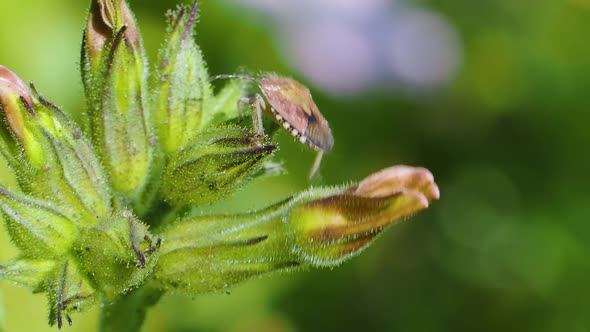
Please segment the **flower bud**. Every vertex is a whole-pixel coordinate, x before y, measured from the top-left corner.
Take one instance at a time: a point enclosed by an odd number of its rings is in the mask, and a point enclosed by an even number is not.
[[[358,186],[354,186],[337,194],[319,197],[294,207],[289,214],[289,222],[293,230],[295,251],[299,253],[301,259],[314,266],[334,266],[360,252],[387,226],[428,207],[430,201],[438,199],[439,192],[431,173],[427,169],[404,166],[394,166],[373,174],[361,181]]]
[[[35,108],[37,115],[37,121],[47,142],[47,153],[52,153],[51,161],[46,164],[40,173],[39,180],[48,183],[55,182],[54,190],[60,190],[56,197],[69,196],[65,199],[72,201],[84,218],[78,222],[82,225],[93,225],[111,214],[111,202],[112,198],[109,189],[107,177],[99,161],[89,140],[84,137],[81,130],[58,109],[42,97],[38,95],[39,103],[35,104]],[[52,181],[48,181],[49,176],[56,179]]]
[[[30,162],[35,165],[43,164],[44,160],[42,151],[43,147],[34,137],[34,128],[31,128],[30,118],[34,115],[33,106],[33,98],[28,88],[17,75],[5,67],[0,65],[0,109],[13,134],[23,146]],[[10,149],[10,143],[5,143],[1,153],[7,157],[16,152]],[[3,140],[7,140],[10,135],[3,133]],[[5,128],[0,131],[5,132]]]
[[[277,146],[270,144],[261,144],[256,137],[235,126],[227,126],[206,131],[197,136],[192,144],[172,158],[164,173],[162,180],[162,189],[163,197],[169,202],[174,205],[203,204],[210,203],[235,191],[247,180],[260,169],[264,162],[275,150]]]
[[[160,67],[157,73],[156,82],[156,103],[155,122],[162,149],[169,154],[174,153],[187,144],[201,130],[204,107],[213,94],[204,60],[201,52],[193,39],[193,31],[197,18],[197,1],[191,8],[184,5],[170,15],[170,25],[167,38],[160,52]]]
[[[73,251],[78,262],[78,266],[95,288],[100,291],[108,299],[112,299],[116,296],[140,284],[151,271],[157,260],[157,252],[160,244],[158,240],[153,240],[146,227],[129,211],[119,211],[109,219],[97,226],[81,230],[79,240],[75,245]]]
[[[439,199],[439,188],[435,185],[433,176],[427,169],[423,168],[400,165],[386,168],[367,177],[356,186],[350,189],[346,192],[355,196],[374,198],[385,197],[389,196],[401,191],[412,191],[419,192],[425,196],[429,201]]]
[[[397,166],[376,173],[368,177],[359,184],[343,190],[336,188],[316,188],[259,211],[244,214],[189,217],[178,221],[163,232],[164,240],[158,264],[154,272],[155,279],[162,288],[190,294],[197,294],[222,289],[256,275],[276,271],[291,271],[308,266],[316,267],[335,266],[350,258],[368,246],[384,228],[428,206],[430,200],[438,199],[438,189],[431,174],[426,169]]]
[[[130,44],[140,49],[141,40],[139,32],[137,29],[134,17],[125,0],[92,0],[91,7],[88,16],[83,42],[83,59],[90,68],[82,68],[83,75],[91,74],[93,70],[98,70],[102,59],[109,51],[109,43],[112,43],[116,33],[125,25],[125,36]],[[91,76],[87,79],[93,79]]]
[[[147,69],[144,52],[139,33],[132,15],[124,0],[93,0],[84,37],[84,43],[82,51],[82,69],[89,110],[92,114],[91,126],[94,142],[110,175],[111,183],[115,189],[133,198],[142,190],[149,172],[152,156],[152,138],[150,134],[147,89]]]
[[[77,231],[74,225],[57,206],[48,202],[33,199],[27,196],[22,195],[10,192],[0,186],[0,208],[6,217],[7,228],[10,235],[15,244],[21,249],[25,256],[34,257],[55,257],[65,254],[71,247],[77,236]]]

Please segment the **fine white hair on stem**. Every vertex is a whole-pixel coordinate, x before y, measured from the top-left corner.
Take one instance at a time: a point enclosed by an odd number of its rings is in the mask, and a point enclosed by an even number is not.
[[[253,76],[238,74],[220,74],[222,75],[217,75],[210,78],[209,81],[214,81],[220,79],[239,79],[253,81],[257,81],[257,78]]]

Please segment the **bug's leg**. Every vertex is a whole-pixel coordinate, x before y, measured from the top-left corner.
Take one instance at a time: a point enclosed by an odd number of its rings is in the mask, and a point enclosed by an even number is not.
[[[262,119],[262,111],[266,108],[266,104],[264,100],[260,94],[256,94],[249,97],[243,97],[238,100],[238,103],[248,103],[252,112],[253,112],[252,116],[253,128],[257,137],[264,137],[264,131]]]
[[[309,178],[312,179],[316,174],[319,169],[324,152],[325,151],[319,150],[314,161],[314,163],[310,172]]]
[[[252,109],[254,113],[253,116],[253,127],[255,130],[258,136],[263,137],[264,137],[264,131],[262,117],[262,113],[263,111],[266,107],[264,100],[260,94],[256,94],[255,99],[256,97],[256,100],[253,105]]]
[[[246,106],[250,108],[255,99],[255,95],[253,94],[252,94],[245,97],[242,97],[238,99],[237,104],[236,106],[241,120],[243,119],[244,115],[243,107]]]

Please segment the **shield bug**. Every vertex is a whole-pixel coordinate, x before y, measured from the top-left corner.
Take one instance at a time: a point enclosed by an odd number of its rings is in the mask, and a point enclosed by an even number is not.
[[[254,77],[243,75],[219,75],[211,79],[244,79],[256,82],[262,94],[257,94],[241,98],[239,102],[248,103],[253,113],[253,128],[260,137],[264,136],[264,129],[262,123],[262,113],[266,114],[276,121],[279,125],[289,132],[300,142],[318,151],[310,176],[311,178],[316,173],[319,167],[323,154],[331,150],[334,143],[333,137],[328,123],[319,110],[312,98],[310,91],[307,87],[293,79],[273,74],[265,74]]]

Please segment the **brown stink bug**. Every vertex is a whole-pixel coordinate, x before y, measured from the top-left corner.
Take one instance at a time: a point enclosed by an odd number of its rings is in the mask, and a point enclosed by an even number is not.
[[[264,136],[264,129],[262,123],[262,114],[264,113],[270,116],[281,126],[288,131],[300,142],[318,151],[310,176],[311,178],[317,172],[324,152],[328,152],[332,149],[334,142],[329,124],[320,112],[313,100],[310,92],[307,87],[293,79],[272,74],[266,74],[255,77],[240,75],[219,75],[212,79],[243,79],[255,81],[263,94],[255,94],[251,96],[241,98],[240,102],[248,103],[253,113],[253,128],[260,137]]]

